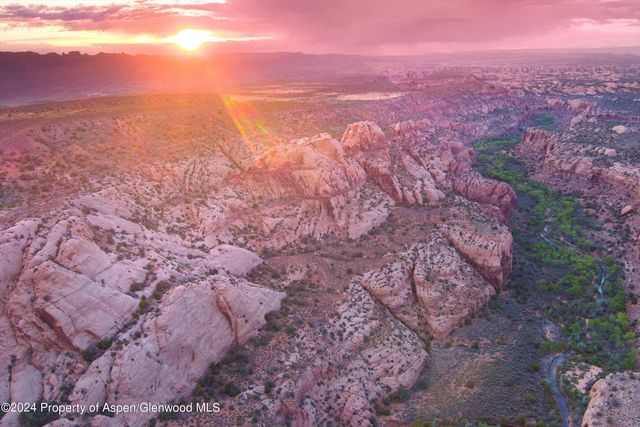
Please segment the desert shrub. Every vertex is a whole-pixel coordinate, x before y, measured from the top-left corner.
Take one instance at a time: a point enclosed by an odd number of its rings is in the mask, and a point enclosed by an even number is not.
[[[87,362],[91,362],[97,358],[99,354],[95,346],[92,345],[83,350],[81,354],[83,359]]]
[[[381,416],[387,416],[391,414],[390,410],[387,407],[379,405],[375,405],[374,408],[376,415]]]
[[[273,389],[274,389],[275,385],[276,384],[272,381],[267,381],[264,386],[264,390],[265,394],[270,394]]]
[[[232,382],[229,382],[225,384],[223,391],[225,394],[231,397],[237,396],[240,392],[240,391],[236,385]]]
[[[108,349],[112,345],[112,341],[110,339],[106,339],[97,343],[97,348],[100,350],[104,351]]]
[[[158,282],[153,293],[153,297],[157,300],[160,300],[162,297],[172,286],[169,282],[163,280]]]
[[[536,401],[536,397],[534,393],[530,391],[529,391],[524,394],[524,400],[527,405],[530,405],[535,403]]]
[[[59,417],[58,413],[54,412],[47,411],[43,411],[35,410],[37,411],[22,412],[20,413],[19,420],[20,424],[25,427],[41,427],[54,421],[58,419]],[[40,408],[40,402],[36,403],[36,408]]]
[[[135,282],[131,284],[130,288],[130,292],[138,292],[144,289],[144,285],[143,283]]]
[[[144,297],[142,297],[139,303],[139,313],[143,314],[144,313],[148,312],[150,308],[150,304],[148,300]]]

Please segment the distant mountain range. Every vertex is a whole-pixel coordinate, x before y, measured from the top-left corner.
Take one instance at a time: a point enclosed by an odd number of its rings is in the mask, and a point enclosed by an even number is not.
[[[397,70],[433,66],[437,64],[465,66],[532,65],[548,62],[591,64],[636,64],[640,62],[639,48],[625,48],[610,52],[592,50],[570,51],[511,51],[473,52],[403,57],[377,57],[353,55],[314,55],[298,53],[231,53],[205,57],[136,55],[105,53],[90,55],[77,52],[40,54],[33,52],[0,52],[0,105],[8,105],[111,94],[157,91],[214,90],[218,85],[243,82],[289,80],[333,80],[351,77],[384,73],[389,69]]]

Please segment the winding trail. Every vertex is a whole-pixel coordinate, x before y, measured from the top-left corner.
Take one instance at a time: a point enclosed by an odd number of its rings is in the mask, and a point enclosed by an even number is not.
[[[560,391],[557,379],[557,369],[559,364],[567,358],[567,354],[558,354],[553,357],[549,365],[547,376],[553,390],[558,407],[562,417],[562,427],[573,427],[573,422],[570,415],[569,407],[565,398]]]

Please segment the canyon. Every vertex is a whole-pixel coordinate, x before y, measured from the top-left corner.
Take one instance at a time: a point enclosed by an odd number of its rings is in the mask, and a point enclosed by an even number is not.
[[[559,420],[539,367],[555,353],[566,352],[570,363],[597,363],[569,343],[571,320],[549,309],[579,298],[542,280],[547,273],[570,268],[552,264],[539,245],[550,242],[574,251],[571,263],[588,255],[601,270],[582,279],[583,289],[600,289],[600,298],[585,291],[579,296],[598,306],[584,323],[600,324],[610,314],[620,328],[620,366],[593,368],[587,380],[561,373],[562,392],[578,396],[569,409],[585,426],[604,425],[608,416],[624,427],[640,419],[633,396],[640,331],[640,310],[637,301],[639,234],[638,110],[636,85],[622,85],[618,94],[632,107],[557,92],[554,85],[516,89],[512,74],[474,70],[477,74],[444,79],[438,75],[403,74],[392,82],[401,95],[358,99],[345,82],[326,85],[327,94],[338,89],[343,99],[315,92],[293,100],[274,95],[252,101],[237,95],[209,93],[108,96],[0,109],[0,330],[0,402],[60,402],[80,405],[197,402],[222,402],[219,413],[119,413],[70,414],[38,424],[54,426],[231,425],[404,425],[433,419],[454,424],[470,420],[507,425],[555,425]],[[568,194],[579,199],[572,214],[587,212],[591,222],[603,225],[574,233],[564,222],[555,230],[557,215],[538,224],[535,217],[569,205]],[[6,412],[0,419],[0,426],[26,425],[29,416]],[[553,189],[554,204],[531,207],[548,188]],[[620,73],[622,81],[636,75],[637,66]],[[608,390],[620,389],[614,404]],[[591,247],[580,239],[605,242]]]

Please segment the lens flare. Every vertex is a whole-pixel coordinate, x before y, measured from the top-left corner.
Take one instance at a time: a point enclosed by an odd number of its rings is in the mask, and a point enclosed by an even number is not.
[[[223,102],[229,116],[240,133],[244,142],[252,153],[256,154],[261,152],[266,149],[278,144],[278,141],[270,132],[265,121],[254,107],[248,103],[239,101],[230,96],[222,96]]]
[[[174,43],[184,50],[191,52],[197,50],[205,43],[212,40],[212,31],[191,29],[184,29],[175,35],[164,39],[168,42]]]

